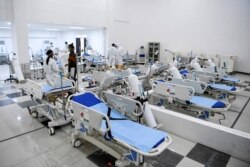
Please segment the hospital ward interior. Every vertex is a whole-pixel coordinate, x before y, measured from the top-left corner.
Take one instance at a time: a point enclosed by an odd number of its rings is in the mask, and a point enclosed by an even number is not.
[[[250,167],[250,0],[245,0],[0,0],[0,167]]]

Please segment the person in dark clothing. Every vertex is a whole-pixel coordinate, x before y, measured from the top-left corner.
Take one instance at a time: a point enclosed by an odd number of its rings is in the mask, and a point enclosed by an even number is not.
[[[68,72],[70,77],[71,71],[72,70],[74,70],[74,74],[73,78],[76,82],[77,65],[76,54],[74,50],[75,50],[75,48],[73,44],[74,43],[70,44],[69,43],[68,47],[70,54],[69,52],[68,65],[67,63],[68,67]]]

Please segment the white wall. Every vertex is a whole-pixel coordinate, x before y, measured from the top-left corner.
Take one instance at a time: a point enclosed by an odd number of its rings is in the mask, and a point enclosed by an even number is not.
[[[127,0],[108,0],[108,21],[107,32],[108,42],[107,42],[109,46],[113,43],[115,43],[124,48],[128,48],[129,44],[129,22],[130,24],[128,12],[129,5]]]
[[[197,53],[206,53],[210,55],[216,54],[232,56],[238,56],[238,71],[246,72],[250,73],[250,67],[245,59],[249,59],[250,55],[250,0],[154,0],[130,0],[128,11],[130,23],[129,32],[129,50],[133,52],[141,45],[145,45],[150,41],[161,42],[161,55],[164,55],[164,49],[169,49],[175,51],[188,52],[192,50]]]
[[[88,44],[91,45],[92,48],[102,55],[105,55],[106,50],[105,45],[106,47],[106,30],[104,29],[92,29],[90,30],[84,30],[84,32],[86,35],[88,40]]]
[[[12,16],[13,18],[12,11],[12,1],[10,0],[0,0],[0,21],[12,21]]]
[[[34,23],[46,23],[53,24],[74,25],[89,26],[106,27],[107,9],[106,11],[107,4],[107,0],[51,0],[28,0],[28,13],[29,19],[28,17],[29,22]]]

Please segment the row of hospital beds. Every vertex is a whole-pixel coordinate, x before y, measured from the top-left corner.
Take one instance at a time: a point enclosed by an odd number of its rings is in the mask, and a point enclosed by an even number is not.
[[[103,91],[105,86],[109,84],[111,80],[120,80],[117,78],[102,79],[99,80],[101,84],[96,88],[89,89],[92,91],[85,91],[81,93],[75,93],[75,85],[74,81],[64,78],[62,79],[61,83],[53,87],[50,86],[45,83],[38,83],[28,79],[24,88],[24,91],[30,95],[35,106],[27,107],[31,116],[40,120],[45,119],[49,119],[48,127],[50,136],[55,134],[55,127],[73,123],[75,130],[71,136],[72,140],[72,144],[75,148],[81,146],[83,140],[87,141],[95,145],[104,151],[110,154],[117,159],[114,166],[128,166],[132,163],[137,166],[144,163],[144,157],[150,157],[159,155],[169,146],[172,141],[171,137],[167,133],[160,130],[149,127],[139,121],[144,113],[143,105],[139,102],[130,98]],[[97,75],[105,77],[99,73],[95,72],[94,74],[97,79]],[[101,89],[101,98],[94,93],[93,92],[99,93]],[[144,140],[140,140],[143,136]]]
[[[148,115],[153,116],[146,108],[147,103],[172,109],[181,110],[189,113],[193,113],[196,117],[207,120],[211,116],[218,114],[223,116],[219,120],[219,122],[225,118],[224,112],[230,108],[230,95],[235,95],[242,90],[240,86],[241,80],[227,76],[221,72],[217,72],[205,70],[199,71],[191,69],[178,70],[174,65],[165,65],[158,63],[153,65],[141,66],[137,68],[125,70],[93,71],[91,75],[81,78],[86,85],[81,93],[76,93],[75,82],[65,78],[61,78],[60,84],[53,87],[44,84],[40,84],[30,80],[27,81],[24,91],[30,95],[35,106],[28,107],[31,116],[40,120],[45,118],[50,120],[48,126],[50,135],[55,134],[55,127],[72,123],[75,128],[71,136],[72,146],[79,147],[83,144],[82,140],[90,142],[117,159],[114,166],[129,166],[131,163],[137,166],[144,163],[144,157],[158,156],[171,144],[172,140],[168,133],[157,129],[159,126],[150,126],[147,119]],[[149,89],[144,86],[149,86]]]

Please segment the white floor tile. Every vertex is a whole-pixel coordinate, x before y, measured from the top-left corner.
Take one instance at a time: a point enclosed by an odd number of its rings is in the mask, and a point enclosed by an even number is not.
[[[24,161],[20,163],[14,165],[11,167],[43,167],[39,160],[38,161],[35,157],[31,157],[33,158]]]
[[[9,167],[22,162],[29,159],[33,156],[32,152],[26,147],[20,141],[16,139],[13,139],[3,142],[0,143],[0,157],[1,167]]]
[[[234,127],[234,129],[237,129],[245,132],[250,133],[250,103],[248,103],[248,104],[241,115]]]
[[[237,96],[236,98],[231,104],[230,110],[236,111],[239,112],[241,111],[248,100],[248,97],[242,96]]]
[[[56,148],[66,144],[66,143],[64,142],[69,141],[70,136],[64,133],[65,132],[56,131],[56,133],[54,136],[50,136],[48,133],[48,129],[46,128],[44,128],[28,134],[19,137],[19,140],[23,142],[33,153],[35,155],[43,154]],[[70,146],[70,143],[69,144]]]
[[[195,145],[196,143],[189,141],[173,134],[169,134],[172,138],[172,142],[169,147],[169,149],[175,152],[184,156],[186,156],[191,150]]]
[[[7,95],[7,94],[18,93],[22,91],[18,89],[13,89],[4,91],[1,92]]]
[[[182,160],[176,167],[204,167],[204,165],[200,163],[186,157],[185,156]]]
[[[85,160],[83,161],[89,161],[83,153],[82,153],[77,149],[73,147],[72,146],[70,143],[64,143],[59,146],[56,147],[45,153],[40,155],[37,157],[42,164],[47,167],[55,167],[59,166],[70,167],[74,166],[71,164],[76,164],[83,159]],[[90,162],[86,162],[87,164]],[[83,164],[82,166],[84,166]]]
[[[0,136],[0,141],[4,140],[5,139],[15,136],[15,134],[13,132],[6,124],[3,120],[0,120],[0,133],[1,131]]]
[[[38,120],[31,117],[28,112],[27,109],[23,109],[21,108],[16,104],[11,104],[13,105],[9,105],[2,107],[1,108],[1,115],[0,120],[2,120],[9,129],[14,135],[14,136],[34,130],[45,126],[38,122]],[[7,139],[10,136],[6,136]],[[0,131],[1,129],[3,127],[0,127]]]
[[[247,163],[243,161],[237,159],[233,157],[232,156],[229,160],[229,161],[226,167],[250,167],[250,163]]]

